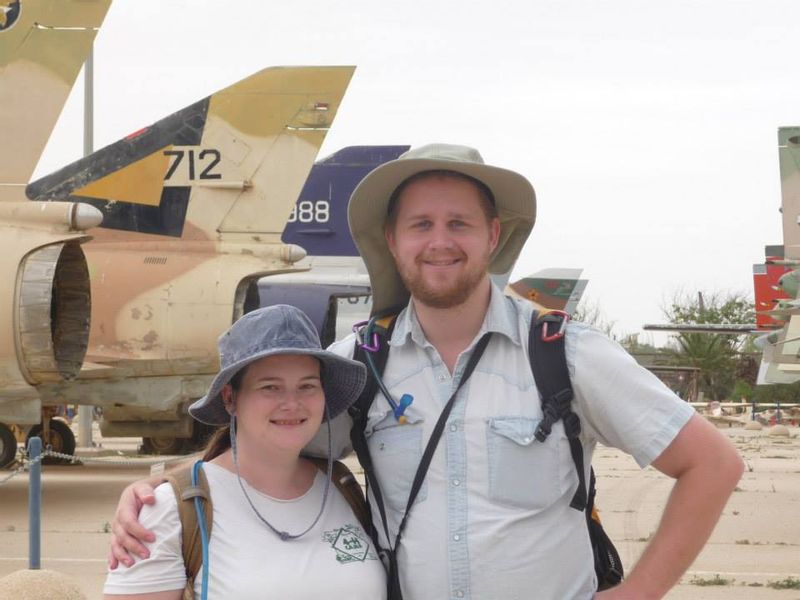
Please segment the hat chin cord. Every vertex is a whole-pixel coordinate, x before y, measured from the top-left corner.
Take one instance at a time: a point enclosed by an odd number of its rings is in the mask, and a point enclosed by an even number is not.
[[[299,534],[291,534],[286,531],[281,531],[275,527],[261,515],[254,505],[247,492],[243,484],[240,474],[238,462],[237,435],[236,420],[235,411],[231,410],[230,425],[230,437],[233,460],[239,485],[248,503],[260,521],[278,536],[283,541],[288,541],[300,538],[314,528],[319,521],[324,511],[329,493],[332,476],[333,465],[332,450],[332,433],[331,429],[329,408],[327,402],[325,402],[325,413],[328,431],[328,455],[327,474],[321,507],[316,517],[309,527]]]

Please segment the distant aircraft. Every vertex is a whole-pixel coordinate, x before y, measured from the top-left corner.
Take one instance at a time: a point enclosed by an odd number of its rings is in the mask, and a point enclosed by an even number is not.
[[[765,247],[766,262],[753,266],[756,322],[743,324],[645,325],[646,330],[722,333],[739,334],[748,333],[760,336],[754,342],[764,350],[756,384],[792,383],[800,379],[800,127],[781,127],[778,131],[778,144],[782,194],[783,245]]]
[[[204,434],[186,414],[185,405],[204,392],[217,368],[216,338],[231,322],[258,303],[257,280],[265,275],[296,270],[294,264],[306,255],[302,248],[279,239],[353,73],[353,67],[302,67],[265,69],[46,177],[25,186],[59,111],[38,112],[37,101],[56,85],[36,86],[44,77],[17,52],[0,73],[0,94],[12,83],[22,84],[26,70],[33,71],[32,81],[3,103],[2,120],[16,134],[1,149],[2,264],[8,285],[0,309],[0,423],[34,426],[55,449],[71,453],[75,443],[69,428],[51,416],[55,406],[69,403],[98,405],[103,409],[103,435],[141,435],[152,445],[163,439],[184,440]],[[42,29],[48,9],[59,15],[58,2],[24,2],[16,26],[0,33],[0,45],[6,34],[60,31],[61,24]],[[91,45],[64,48],[48,38],[39,40],[27,53],[54,57],[56,75],[63,61],[74,61],[76,74]],[[92,36],[103,17],[97,18],[99,1],[71,1],[66,23],[72,27],[80,13],[91,20]],[[2,424],[2,458],[8,459],[9,428]],[[33,126],[30,137],[16,119],[28,120]],[[58,99],[61,108],[74,78],[74,74]],[[80,231],[98,224],[91,241]]]
[[[800,204],[800,127],[780,127],[778,131],[782,198],[781,208],[783,231],[783,245],[766,249],[767,259],[764,266],[766,283],[773,297],[759,298],[758,288],[756,294],[759,318],[773,321],[775,331],[762,336],[756,341],[764,350],[757,384],[790,383],[800,380]]]
[[[394,145],[390,146],[356,146],[343,148],[315,164],[290,217],[282,237],[283,242],[303,247],[309,255],[296,266],[308,267],[308,271],[277,275],[260,279],[258,286],[261,305],[288,303],[303,309],[312,319],[320,332],[323,346],[345,336],[356,322],[367,319],[371,306],[371,293],[368,273],[350,235],[347,217],[347,206],[351,193],[364,176],[378,166],[401,155],[410,146]]]
[[[529,300],[539,309],[560,310],[570,314],[574,313],[588,283],[586,279],[579,279],[583,269],[555,268],[547,268],[511,283],[506,288],[506,294],[520,297]]]

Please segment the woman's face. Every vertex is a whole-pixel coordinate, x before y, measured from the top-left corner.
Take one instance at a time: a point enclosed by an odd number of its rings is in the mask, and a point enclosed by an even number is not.
[[[237,427],[240,440],[259,444],[270,448],[299,452],[316,434],[322,422],[325,400],[320,377],[320,364],[318,360],[306,355],[287,355],[268,356],[253,362],[247,367],[238,390],[234,391],[227,385],[223,391],[223,398],[229,411],[235,410],[237,418]]]

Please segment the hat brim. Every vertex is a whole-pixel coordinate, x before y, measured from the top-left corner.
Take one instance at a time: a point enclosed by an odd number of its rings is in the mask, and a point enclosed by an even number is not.
[[[321,379],[329,416],[332,420],[357,400],[366,382],[366,369],[362,363],[340,356],[328,351],[319,349],[285,349],[281,348],[262,351],[226,367],[217,374],[212,383],[207,394],[190,405],[189,412],[194,419],[209,425],[223,425],[229,423],[230,415],[225,408],[221,394],[223,387],[243,368],[259,359],[274,355],[306,355],[316,357],[321,362]]]
[[[454,171],[474,178],[484,183],[494,196],[501,227],[499,243],[490,260],[489,273],[506,273],[513,267],[535,223],[536,205],[534,188],[525,177],[513,171],[489,165],[442,159],[410,158],[391,161],[376,168],[361,181],[352,194],[348,209],[348,218],[351,234],[369,273],[373,297],[372,316],[385,314],[406,304],[410,295],[401,279],[385,238],[384,229],[390,196],[404,180],[418,173],[434,170]]]

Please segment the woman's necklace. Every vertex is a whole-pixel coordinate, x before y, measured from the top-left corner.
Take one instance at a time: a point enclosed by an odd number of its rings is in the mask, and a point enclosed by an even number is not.
[[[327,474],[323,496],[322,504],[316,517],[309,527],[301,533],[297,534],[291,534],[285,531],[282,531],[273,526],[268,520],[261,515],[252,502],[244,486],[240,474],[238,460],[236,421],[235,413],[231,415],[230,430],[230,437],[233,460],[238,482],[241,489],[248,503],[260,521],[276,534],[283,541],[287,541],[300,538],[314,528],[323,514],[329,492],[330,484],[332,476],[332,468],[333,464],[332,453],[332,439],[330,421],[327,402],[325,406],[328,434],[328,457]]]

